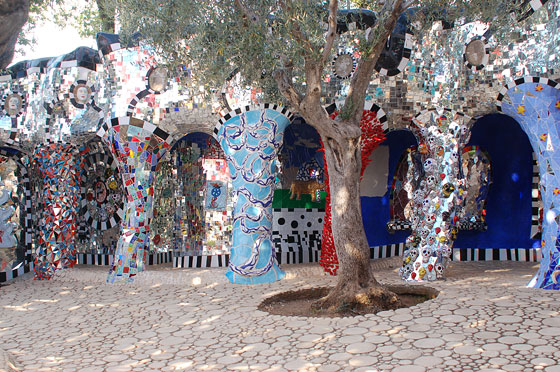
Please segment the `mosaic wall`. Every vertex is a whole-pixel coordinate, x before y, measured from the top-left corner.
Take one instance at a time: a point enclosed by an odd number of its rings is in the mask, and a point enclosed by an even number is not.
[[[228,254],[231,246],[233,211],[232,184],[224,154],[214,138],[204,133],[194,133],[186,136],[176,143],[170,154],[171,160],[162,164],[162,168],[158,171],[156,183],[156,199],[155,210],[159,211],[154,216],[152,233],[155,237],[160,236],[158,244],[151,238],[158,247],[174,251],[175,256],[187,256]]]
[[[21,223],[22,209],[20,205],[21,197],[18,193],[18,180],[16,175],[17,165],[15,161],[4,156],[0,156],[0,272],[10,272],[23,263],[21,252],[21,244],[19,241],[23,227]]]
[[[42,147],[37,147],[32,156],[43,181],[39,186],[39,193],[38,197],[42,208],[37,226],[39,230],[34,255],[34,262],[35,278],[40,280],[53,278],[56,270],[73,267],[77,260],[76,255],[77,216],[79,197],[79,164],[75,163],[76,155],[75,150],[71,145],[57,144],[52,144]]]
[[[119,235],[120,225],[123,215],[123,199],[124,191],[120,174],[117,165],[112,156],[105,146],[98,142],[93,141],[79,149],[83,165],[80,176],[81,198],[79,214],[80,227],[79,236],[81,242],[78,246],[79,253],[104,254],[114,254]]]
[[[86,202],[80,205],[87,218],[80,223],[80,236],[102,236],[95,252],[110,252],[114,238],[108,232],[118,224],[118,217],[138,219],[126,244],[120,235],[121,252],[130,248],[136,255],[117,257],[116,261],[128,277],[136,270],[134,261],[148,248],[147,229],[139,224],[150,221],[150,204],[154,195],[152,174],[136,171],[144,164],[156,165],[162,153],[155,153],[157,161],[147,160],[165,139],[152,130],[156,124],[161,133],[184,133],[186,126],[199,125],[207,130],[221,98],[194,83],[191,66],[182,66],[179,70],[169,71],[161,67],[156,55],[143,46],[122,47],[116,35],[101,34],[98,38],[98,50],[80,48],[63,56],[19,63],[10,72],[0,74],[1,126],[0,140],[32,153],[37,143],[42,148],[51,141],[59,141],[63,147],[72,142],[83,144],[105,123],[105,132],[111,128],[107,120],[135,116],[152,126],[144,139],[140,133],[118,135],[117,145],[107,142],[113,154],[129,155],[116,160],[127,196],[135,195],[148,203],[145,209],[133,199],[134,211],[127,210],[120,217],[116,197],[103,198],[117,192],[111,186],[118,176],[103,173],[104,180],[87,179],[82,183]],[[390,128],[408,127],[413,115],[431,107],[446,107],[472,116],[491,112],[500,87],[516,84],[521,76],[554,76],[557,72],[558,58],[560,3],[534,1],[529,4],[535,14],[515,26],[506,43],[490,25],[456,22],[454,29],[436,26],[422,37],[414,36],[406,19],[402,17],[377,68],[379,73],[370,83],[367,99],[373,100],[388,111]],[[243,199],[235,205],[251,205],[236,220],[248,231],[256,229],[256,216],[267,224],[272,219],[265,212],[269,194],[291,188],[294,181],[323,180],[321,157],[316,157],[304,165],[286,166],[275,158],[280,140],[269,141],[273,149],[263,157],[264,147],[251,145],[258,142],[251,123],[245,123],[245,132],[239,132],[237,118],[247,115],[240,110],[221,121],[215,134],[224,136],[218,139],[225,148],[231,170],[235,170],[235,154],[246,150],[261,157],[243,171],[236,169],[232,178],[255,184],[259,195],[252,199],[239,183],[233,188],[234,196]],[[456,171],[459,179],[451,179],[457,221],[446,227],[446,240],[456,227],[483,228],[484,194],[488,179],[486,170],[469,171],[469,180],[460,185],[462,166],[454,168],[449,168],[448,178]],[[205,232],[214,231],[227,236],[227,213],[220,216],[218,210],[234,201],[229,196],[230,189],[214,179],[202,187],[202,203],[206,207],[199,221]],[[252,247],[249,254],[233,255],[230,265],[243,278],[274,266],[273,254],[269,254],[269,229],[265,227],[242,250]],[[350,78],[359,56],[354,49],[342,46],[332,65],[333,73],[326,76],[326,84],[332,86],[338,97],[327,97],[328,102],[344,99]],[[155,211],[154,233],[150,236],[154,249],[163,250],[171,244],[164,234],[169,231],[170,215],[165,205]],[[260,102],[260,91],[238,91],[234,74],[222,91],[228,104],[236,102]],[[543,178],[543,244],[553,245],[547,215],[547,198],[544,192],[549,167],[544,167],[541,154],[536,150],[543,141],[533,143]],[[91,158],[85,161],[97,174],[102,168],[116,170],[109,164],[109,158]],[[37,191],[53,186],[37,174],[31,177]],[[45,203],[39,204],[40,197],[33,205],[37,212],[36,222],[45,217]],[[168,186],[162,178],[155,193],[163,198]],[[147,181],[127,185],[127,174]],[[509,115],[521,122],[527,113],[512,111]],[[238,132],[250,145],[243,149],[237,141]],[[424,276],[431,277],[433,265],[430,258]],[[539,274],[539,281],[544,282],[555,275]],[[204,240],[220,242],[220,236],[207,236]],[[56,262],[56,254],[48,259],[40,258],[40,262]],[[36,167],[30,170],[40,172],[42,160],[37,160]],[[201,109],[203,123],[192,113]],[[184,229],[173,219],[175,233]],[[323,202],[321,194],[314,190],[316,201]],[[272,124],[272,132],[279,134],[282,130]],[[542,264],[552,267],[555,255],[550,260]],[[483,156],[475,152],[474,157],[484,163]],[[282,177],[271,176],[282,168]],[[221,126],[232,119],[220,135]],[[477,191],[467,190],[473,182]],[[504,107],[509,103],[503,91]],[[302,198],[294,189],[294,199]],[[267,181],[259,181],[257,176],[264,176]],[[155,144],[147,138],[157,138]],[[47,250],[38,253],[51,255]],[[268,129],[271,122],[264,120]],[[428,159],[422,154],[424,164]]]

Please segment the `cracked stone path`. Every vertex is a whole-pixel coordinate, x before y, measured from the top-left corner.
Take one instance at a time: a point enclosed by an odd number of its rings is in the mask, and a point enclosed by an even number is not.
[[[285,266],[287,279],[275,283],[256,286],[231,285],[224,276],[225,269],[174,269],[167,267],[151,267],[132,284],[105,284],[107,268],[80,266],[64,271],[52,281],[35,282],[27,275],[0,289],[0,348],[10,354],[21,371],[79,371],[83,372],[120,371],[329,371],[458,372],[481,371],[531,371],[560,372],[560,292],[530,289],[524,286],[537,269],[536,263],[516,262],[456,262],[447,270],[448,280],[429,284],[442,291],[437,298],[410,308],[364,316],[337,318],[308,318],[271,315],[256,309],[264,298],[283,291],[334,284],[335,278],[322,273],[318,264]],[[398,259],[372,263],[380,268],[376,276],[386,283],[400,283],[395,270],[388,266],[401,263]]]

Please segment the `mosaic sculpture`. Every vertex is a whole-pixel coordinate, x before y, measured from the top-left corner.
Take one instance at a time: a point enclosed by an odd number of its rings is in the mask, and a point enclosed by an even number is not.
[[[383,111],[377,106],[373,105],[370,110],[364,110],[360,124],[361,131],[362,135],[360,140],[361,152],[361,169],[360,176],[363,177],[364,172],[371,161],[369,158],[371,154],[386,138],[384,131],[387,129],[385,122],[386,118]],[[327,160],[324,158],[325,187],[328,192],[326,199],[325,214],[325,222],[323,228],[323,232],[321,246],[321,258],[319,262],[325,272],[335,276],[338,269],[338,260],[333,238],[332,233],[332,224],[329,182]],[[338,115],[338,111],[330,115],[333,119]]]
[[[80,189],[79,182],[79,164],[77,164],[73,146],[66,144],[56,144],[52,143],[35,149],[33,158],[43,182],[40,186],[40,198],[43,206],[39,223],[39,231],[34,254],[34,261],[35,279],[41,280],[52,278],[56,270],[73,267],[76,262],[76,250],[75,239],[77,232],[77,215]]]
[[[517,80],[503,88],[498,98],[498,109],[516,120],[527,134],[534,151],[537,155],[541,181],[540,185],[543,205],[542,256],[539,271],[529,283],[530,287],[560,290],[560,211],[557,207],[560,203],[560,152],[557,148],[560,143],[560,133],[558,127],[560,119],[560,90],[557,82],[544,78],[526,77]]]
[[[468,140],[470,118],[460,113],[447,110],[432,110],[422,112],[413,119],[413,128],[419,144],[418,149],[423,161],[422,167],[416,170],[416,188],[413,192],[412,223],[412,234],[406,239],[406,248],[403,259],[403,266],[399,272],[403,279],[415,281],[434,280],[443,277],[443,273],[451,258],[453,241],[457,233],[458,207],[467,194],[464,180],[459,178],[459,170],[460,164],[459,149]]]
[[[285,274],[278,266],[272,241],[272,204],[275,178],[274,167],[282,142],[284,131],[291,121],[293,115],[288,111],[274,105],[265,104],[255,109],[248,107],[243,110],[238,110],[224,116],[215,130],[217,140],[224,150],[231,174],[234,192],[238,196],[234,209],[233,238],[230,261],[226,276],[232,283],[247,284],[265,283],[282,279]]]
[[[160,160],[169,147],[173,137],[150,123],[131,117],[113,118],[109,124],[105,124],[97,133],[111,150],[114,158],[117,162],[126,193],[126,201],[121,231],[114,258],[107,280],[111,283],[118,281],[132,281],[137,273],[144,271],[144,264],[149,242],[149,235],[150,223],[152,218],[154,173]]]
[[[2,173],[2,177],[0,177],[0,271],[11,271],[17,260],[16,248],[18,243],[15,234],[18,225],[12,221],[12,217],[16,212],[15,208],[12,205],[12,200],[11,196],[12,192],[10,185],[6,185],[4,178],[7,176],[4,168],[7,168],[8,159],[2,157],[0,160],[0,170]]]

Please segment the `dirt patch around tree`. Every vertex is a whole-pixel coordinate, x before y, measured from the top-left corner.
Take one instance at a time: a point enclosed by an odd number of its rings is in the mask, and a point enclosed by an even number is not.
[[[313,303],[328,294],[332,288],[328,287],[318,287],[280,293],[264,300],[258,307],[259,310],[276,315],[310,317],[339,317],[354,316],[368,314],[374,314],[381,311],[388,310],[377,306],[355,308],[343,307],[334,312],[324,309],[317,310],[312,307]],[[436,298],[439,293],[436,289],[430,287],[414,285],[415,286],[397,285],[395,286],[384,286],[388,289],[396,294],[400,300],[400,304],[399,308],[407,308],[432,299]]]

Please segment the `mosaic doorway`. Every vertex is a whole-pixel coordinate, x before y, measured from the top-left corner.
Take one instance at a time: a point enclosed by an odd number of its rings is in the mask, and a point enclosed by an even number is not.
[[[202,265],[200,257],[209,256],[228,256],[231,248],[234,198],[231,177],[225,158],[224,152],[214,138],[204,133],[191,133],[177,142],[170,153],[170,160],[162,165],[158,173],[156,183],[154,217],[151,236],[152,246],[159,251],[173,250],[175,258],[175,266],[181,267],[190,266],[225,266],[225,259],[222,265]]]

